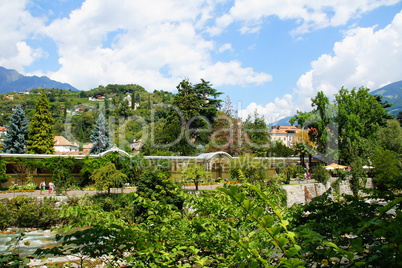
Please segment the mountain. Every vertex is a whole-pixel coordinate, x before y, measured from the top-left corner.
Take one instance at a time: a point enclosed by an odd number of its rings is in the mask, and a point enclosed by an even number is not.
[[[402,110],[402,80],[387,85],[378,89],[372,91],[369,93],[373,95],[377,95],[381,96],[383,101],[385,102],[386,101],[393,105],[391,107],[387,109],[389,113],[396,116],[400,110],[401,112]],[[289,116],[277,121],[269,123],[269,125],[291,126],[290,125],[289,121],[292,116]]]
[[[290,120],[292,116],[287,116],[289,117],[286,117],[282,119],[269,123],[270,126],[278,125],[283,126],[291,126],[290,122],[289,124],[289,120]]]
[[[393,105],[391,107],[387,109],[390,114],[397,115],[399,111],[402,111],[402,80],[387,85],[371,92],[370,93],[374,95],[377,95],[382,96],[382,101],[387,101]]]
[[[37,87],[45,88],[70,89],[73,91],[79,91],[78,89],[66,83],[63,83],[52,80],[45,76],[40,77],[36,76],[25,76],[21,74],[14,70],[4,68],[0,66],[0,94],[5,94],[9,92],[13,92],[28,91],[34,88],[39,88]]]

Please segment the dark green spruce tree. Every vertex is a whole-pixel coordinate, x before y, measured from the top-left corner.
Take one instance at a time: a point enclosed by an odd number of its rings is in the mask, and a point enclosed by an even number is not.
[[[10,116],[9,121],[9,125],[5,126],[8,131],[4,138],[3,145],[3,153],[24,154],[26,151],[26,146],[28,135],[28,121],[25,116],[25,113],[23,109],[20,105],[17,105],[14,111],[12,116]]]
[[[28,138],[27,153],[36,154],[54,154],[54,135],[53,130],[54,120],[51,113],[50,109],[50,105],[45,91],[42,91],[41,95],[39,99],[36,103],[35,111],[31,119],[28,130]]]
[[[109,149],[110,145],[110,135],[109,128],[104,115],[100,113],[94,128],[90,137],[90,140],[93,145],[93,146],[90,151],[91,154],[99,154]]]

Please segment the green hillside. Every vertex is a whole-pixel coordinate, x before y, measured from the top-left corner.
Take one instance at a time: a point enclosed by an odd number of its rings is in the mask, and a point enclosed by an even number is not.
[[[112,85],[100,86],[89,91],[76,91],[51,88],[46,90],[55,122],[54,129],[55,135],[61,135],[67,137],[71,142],[88,143],[90,134],[97,117],[99,111],[103,111],[107,116],[114,116],[116,126],[112,127],[119,133],[118,125],[126,127],[125,135],[125,139],[130,140],[141,138],[142,132],[142,125],[135,121],[122,120],[131,116],[144,119],[147,123],[151,122],[151,105],[163,103],[170,103],[174,95],[169,92],[156,90],[152,93],[148,92],[142,87],[136,84],[120,85]],[[6,94],[0,94],[0,126],[6,126],[15,106],[19,104],[25,109],[26,116],[29,120],[34,112],[36,102],[39,98],[42,88],[30,90],[29,94],[10,93]],[[158,115],[157,116],[163,117],[164,115]]]
[[[397,115],[399,111],[402,111],[402,79],[401,81],[395,82],[387,85],[371,92],[371,94],[376,95],[382,96],[383,100],[388,102],[392,104],[392,106],[387,110],[393,115]]]

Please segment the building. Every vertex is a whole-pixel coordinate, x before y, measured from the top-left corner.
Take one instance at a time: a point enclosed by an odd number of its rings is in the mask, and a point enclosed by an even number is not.
[[[130,107],[132,106],[132,99],[131,94],[127,93],[125,94],[127,94],[124,98],[123,96],[123,100],[127,100],[129,108]]]
[[[129,145],[132,151],[137,153],[140,152],[141,147],[143,146],[142,139],[136,140],[135,138],[132,143],[129,144],[131,145]]]
[[[0,138],[2,138],[6,135],[8,131],[4,126],[0,126]]]
[[[84,154],[89,154],[91,149],[92,149],[93,145],[94,144],[88,143],[90,144],[84,144],[83,146],[83,150]]]
[[[302,130],[300,129],[295,126],[272,126],[271,131],[269,132],[271,139],[271,141],[280,141],[288,147],[291,147],[292,145],[295,134]]]
[[[99,94],[96,95],[92,97],[89,97],[88,100],[93,101],[104,101],[105,99],[105,97],[103,95]]]
[[[73,144],[67,140],[67,139],[62,136],[55,136],[54,139],[54,148],[56,153],[73,152],[78,152],[78,146],[77,144]]]

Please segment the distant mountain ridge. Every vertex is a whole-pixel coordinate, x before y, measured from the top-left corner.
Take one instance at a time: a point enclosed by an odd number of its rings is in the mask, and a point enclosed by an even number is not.
[[[386,101],[393,105],[391,107],[387,109],[388,113],[389,113],[396,116],[400,110],[401,112],[402,110],[402,80],[400,81],[394,82],[387,85],[378,89],[369,92],[373,95],[377,95],[381,96],[383,101]],[[294,116],[290,116],[279,120],[275,122],[270,123],[269,125],[273,125],[290,126],[289,120]]]
[[[389,113],[393,115],[397,115],[399,111],[402,111],[402,80],[387,85],[376,90],[369,92],[372,94],[381,96],[383,101],[387,101],[393,105],[391,107],[387,109]]]
[[[78,89],[67,83],[63,83],[56,81],[52,80],[45,76],[40,77],[36,76],[25,76],[21,74],[14,70],[5,68],[0,66],[0,94],[5,94],[11,92],[29,91],[29,90],[40,87],[45,88],[70,89],[73,91],[79,91]]]

